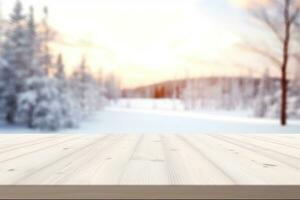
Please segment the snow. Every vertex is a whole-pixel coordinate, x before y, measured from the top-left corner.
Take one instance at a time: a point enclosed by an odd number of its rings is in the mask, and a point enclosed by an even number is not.
[[[60,130],[59,133],[67,133],[118,134],[151,134],[155,133],[162,134],[177,134],[181,133],[194,134],[216,134],[220,133],[224,134],[229,133],[270,133],[274,134],[278,133],[300,133],[300,120],[290,120],[288,127],[280,127],[278,119],[264,119],[249,117],[247,111],[192,111],[184,111],[180,101],[176,100],[168,100],[135,99],[131,100],[122,100],[116,101],[103,110],[96,113],[87,120],[82,122],[77,129]],[[17,128],[9,127],[2,124],[0,127],[0,133],[29,133],[27,132],[37,133],[37,131],[33,131],[19,127]],[[174,105],[176,105],[174,110]]]
[[[148,109],[153,110],[151,109],[162,110],[184,110],[184,106],[182,102],[180,100],[176,99],[142,99],[136,98],[138,99],[120,99],[116,101],[112,101],[110,105],[110,107],[115,108],[124,108],[143,109]]]
[[[277,119],[264,119],[251,117],[251,111],[240,110],[230,111],[226,110],[220,111],[213,110],[197,111],[185,111],[183,103],[179,100],[165,99],[158,100],[148,99],[122,99],[111,103],[111,105],[102,112],[96,115],[88,122],[83,123],[81,127],[89,132],[114,133],[143,133],[147,134],[152,133],[300,133],[300,120],[290,120],[288,127],[281,127]]]

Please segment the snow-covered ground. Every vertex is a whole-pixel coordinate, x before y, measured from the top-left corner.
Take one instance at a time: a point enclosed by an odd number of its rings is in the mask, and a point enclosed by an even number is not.
[[[288,127],[280,127],[277,119],[261,119],[249,117],[249,112],[245,111],[196,111],[192,112],[184,111],[180,101],[162,100],[146,100],[137,99],[133,100],[121,100],[112,104],[102,111],[98,112],[89,119],[81,123],[79,128],[60,131],[60,133],[131,133],[140,134],[163,133],[250,133],[300,133],[300,120],[290,120]],[[37,133],[39,132],[19,127],[10,127],[6,125],[0,125],[0,133]]]
[[[182,101],[177,99],[120,99],[120,100],[113,102],[110,103],[109,107],[112,108],[120,108],[124,109],[124,108],[132,110],[155,110],[160,112],[163,111],[181,111],[186,112],[185,107]],[[251,111],[245,110],[237,110],[233,111],[227,110],[221,110],[207,109],[205,110],[199,110],[194,112],[198,113],[201,112],[201,113],[205,112],[206,114],[219,115],[235,116],[240,117],[249,117],[253,115]]]

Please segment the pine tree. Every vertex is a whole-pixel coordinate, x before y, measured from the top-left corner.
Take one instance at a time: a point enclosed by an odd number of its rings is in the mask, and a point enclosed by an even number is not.
[[[66,113],[64,109],[67,109],[67,107],[64,108],[66,100],[62,96],[66,94],[61,90],[63,89],[62,84],[64,81],[63,79],[59,79],[55,76],[50,76],[50,70],[56,66],[52,62],[52,56],[49,50],[48,46],[50,41],[48,36],[49,32],[47,18],[48,20],[48,9],[44,8],[44,14],[43,29],[35,39],[37,46],[34,59],[37,65],[33,65],[38,73],[34,73],[28,80],[28,86],[29,90],[28,93],[32,93],[36,97],[32,114],[32,119],[30,124],[28,124],[30,127],[49,130],[57,130],[66,126],[65,124],[66,118],[65,119]],[[64,78],[64,75],[60,70],[59,76]],[[63,68],[60,65],[59,68]]]
[[[65,82],[65,77],[66,79],[65,74],[66,76],[65,71],[65,66],[63,62],[62,54],[59,54],[58,59],[57,57],[56,68],[55,77],[62,82]]]
[[[230,109],[235,109],[240,106],[240,101],[242,97],[241,95],[242,93],[240,85],[240,80],[237,78],[231,78],[231,95],[230,93],[231,99],[231,104]]]
[[[104,92],[103,88],[97,80],[96,78],[91,75],[89,68],[84,57],[83,57],[79,66],[76,71],[72,74],[71,79],[72,91],[73,95],[73,99],[77,99],[74,103],[76,108],[81,112],[77,114],[80,115],[82,119],[83,118],[89,115],[91,112],[96,110],[102,107],[104,102],[103,93]]]
[[[24,82],[24,89],[18,96],[18,102],[17,107],[18,115],[18,119],[21,123],[25,123],[28,127],[49,130],[57,130],[64,127],[69,126],[69,118],[70,116],[68,110],[66,94],[64,86],[65,81],[64,78],[64,69],[61,56],[57,67],[57,71],[56,76],[50,77],[47,70],[45,70],[45,57],[51,58],[50,53],[42,48],[43,45],[49,46],[42,37],[41,34],[37,36],[36,30],[36,26],[34,22],[34,17],[33,8],[31,8],[27,26],[28,26],[28,36],[30,43],[30,63],[28,71],[30,71],[29,75]],[[54,68],[53,64],[49,62],[46,66]]]
[[[185,107],[186,110],[191,110],[195,107],[193,106],[194,104],[194,97],[195,91],[194,82],[191,80],[187,80],[186,83],[186,85],[182,93],[181,98],[183,100]]]
[[[244,78],[243,91],[243,97],[242,101],[243,107],[247,109],[248,108],[253,108],[253,99],[255,96],[255,83],[254,79],[250,73],[249,78]]]
[[[298,65],[295,70],[295,74],[289,85],[289,102],[288,113],[290,117],[299,118],[300,118],[300,68]]]
[[[104,77],[102,69],[100,68],[98,77],[97,77],[95,81],[95,86],[93,87],[95,87],[97,99],[96,98],[97,103],[96,101],[96,107],[101,109],[104,105],[105,104],[107,99],[105,97],[106,90],[105,85]]]
[[[56,64],[54,67],[55,71],[54,78],[57,82],[58,90],[59,91],[58,98],[59,103],[60,101],[61,109],[61,126],[64,127],[71,127],[75,126],[78,120],[76,116],[76,108],[75,103],[72,98],[72,94],[71,92],[72,88],[70,86],[69,80],[67,79],[65,69],[65,65],[63,61],[63,57],[62,54],[59,54],[57,60]]]
[[[110,74],[106,79],[104,85],[105,83],[105,89],[106,95],[105,95],[107,99],[112,100],[116,100],[121,96],[120,85],[119,81],[115,75],[114,74]]]
[[[272,85],[269,73],[269,72],[268,68],[264,73],[259,85],[258,92],[255,102],[255,104],[254,115],[258,117],[264,117],[266,116],[268,111],[268,107],[267,98],[271,91],[270,92],[271,86],[270,87],[271,83]]]
[[[293,80],[292,83],[294,93],[299,95],[300,98],[300,68],[298,65],[295,70],[295,75]]]
[[[72,75],[71,81],[74,98],[75,99],[77,100],[77,110],[80,110],[82,115],[83,116],[87,114],[88,106],[87,98],[88,82],[90,77],[88,73],[88,67],[86,63],[85,57],[83,57],[79,66],[74,72]]]
[[[17,99],[19,94],[23,91],[24,81],[28,76],[30,72],[28,69],[30,65],[31,57],[31,53],[30,38],[28,38],[28,33],[26,27],[25,16],[23,13],[23,8],[21,2],[17,1],[10,17],[10,21],[9,28],[6,34],[6,40],[3,45],[3,48],[1,54],[1,67],[0,72],[1,76],[0,78],[1,82],[0,87],[1,111],[2,111],[6,121],[9,123],[14,123],[16,119],[17,105]]]
[[[88,85],[87,87],[88,81],[88,74],[87,72],[88,68],[86,64],[86,60],[84,56],[79,67],[78,76],[79,92],[79,96],[81,108],[84,112],[87,108],[87,101],[86,103],[87,97],[87,93]]]
[[[51,40],[51,31],[48,22],[49,14],[48,7],[44,7],[43,11],[44,15],[44,18],[42,24],[42,30],[41,34],[42,36],[41,38],[42,42],[41,49],[43,53],[41,59],[41,63],[45,72],[45,73],[49,75],[51,73],[52,57],[49,50],[49,43]]]
[[[37,96],[36,89],[40,86],[39,82],[43,77],[43,72],[40,68],[39,61],[36,56],[37,56],[39,48],[39,41],[36,34],[36,27],[34,17],[34,12],[33,7],[30,7],[30,12],[27,24],[28,51],[28,68],[26,69],[28,72],[28,76],[24,78],[23,86],[23,90],[18,94],[17,99],[17,119],[19,122],[23,122],[27,124],[31,129],[33,126],[33,116],[34,108],[36,104]]]

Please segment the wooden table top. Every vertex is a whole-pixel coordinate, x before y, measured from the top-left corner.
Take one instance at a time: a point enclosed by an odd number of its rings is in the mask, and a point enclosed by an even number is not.
[[[216,135],[208,134],[191,135],[153,134],[142,135],[134,134],[130,135],[120,134],[101,135],[75,134],[1,134],[0,139],[0,198],[20,198],[47,197],[76,198],[149,198],[153,197],[170,198],[182,198],[186,197],[195,198],[217,198],[224,197],[235,198],[254,197],[260,194],[262,198],[272,197],[291,198],[300,197],[300,134],[231,134]]]

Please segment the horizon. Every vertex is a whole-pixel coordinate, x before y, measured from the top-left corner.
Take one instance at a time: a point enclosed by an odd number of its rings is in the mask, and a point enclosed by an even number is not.
[[[215,75],[217,76],[203,76],[187,78],[184,77],[179,79],[172,79],[164,80],[159,82],[155,82],[147,84],[143,84],[136,86],[121,88],[123,90],[134,90],[138,89],[151,87],[156,86],[160,86],[168,83],[177,82],[191,81],[205,79],[219,79],[217,80],[224,79],[247,79],[245,78],[250,79],[259,80],[262,78],[259,76],[221,76]],[[269,78],[279,80],[280,80],[280,77],[276,76],[269,75],[268,79]]]

